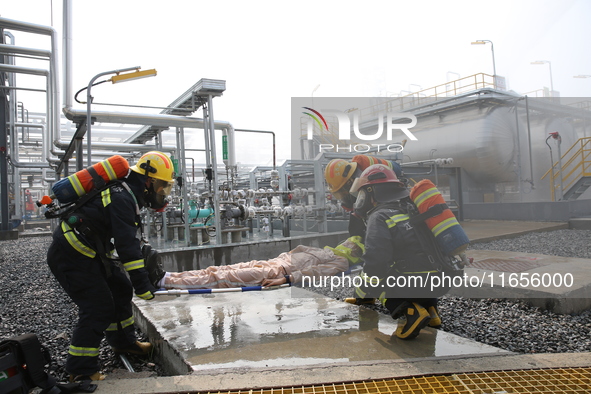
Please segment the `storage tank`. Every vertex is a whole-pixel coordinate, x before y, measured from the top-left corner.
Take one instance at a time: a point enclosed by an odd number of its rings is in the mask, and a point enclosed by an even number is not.
[[[530,111],[529,118],[529,127],[525,107],[521,104],[517,108],[517,117],[515,105],[490,105],[484,106],[475,105],[460,107],[442,112],[418,116],[418,123],[412,130],[418,141],[408,141],[404,149],[404,161],[419,161],[436,157],[445,158],[453,158],[453,166],[462,168],[477,183],[517,182],[517,174],[521,171],[521,180],[533,180],[534,184],[539,183],[541,177],[551,166],[550,151],[545,141],[550,132],[559,131],[562,138],[561,149],[563,153],[576,142],[577,136],[574,129],[566,119],[558,118],[548,114]],[[554,150],[554,163],[558,160],[556,142],[549,142]]]

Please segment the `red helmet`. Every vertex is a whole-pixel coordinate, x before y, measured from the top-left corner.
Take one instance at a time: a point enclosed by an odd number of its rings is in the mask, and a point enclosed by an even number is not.
[[[382,164],[375,164],[368,167],[362,172],[361,176],[354,181],[349,193],[355,193],[359,191],[359,189],[365,186],[386,183],[394,183],[400,187],[404,186],[402,182],[398,178],[393,170],[389,166]]]
[[[363,216],[371,209],[374,204],[369,196],[372,196],[376,203],[390,202],[395,201],[408,196],[409,193],[404,184],[397,177],[393,170],[388,166],[381,164],[376,164],[367,168],[353,183],[350,193],[357,196],[354,208],[356,212]]]

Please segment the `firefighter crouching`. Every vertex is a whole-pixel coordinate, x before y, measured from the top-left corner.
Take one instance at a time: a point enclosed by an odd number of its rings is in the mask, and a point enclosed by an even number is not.
[[[142,155],[126,177],[116,182],[80,207],[68,218],[62,221],[53,234],[53,241],[48,251],[48,264],[54,276],[79,309],[79,319],[72,336],[65,368],[70,375],[70,381],[103,380],[106,376],[100,373],[99,356],[100,342],[104,336],[114,352],[147,355],[152,349],[152,344],[138,341],[135,334],[131,300],[134,293],[144,299],[152,299],[156,290],[152,285],[146,269],[138,232],[141,228],[140,209],[146,207],[161,211],[165,206],[174,181],[174,170],[172,162],[168,156],[160,152],[153,151]],[[115,248],[119,261],[111,259]]]
[[[404,176],[401,167],[397,162],[378,158],[367,155],[355,155],[350,162],[343,159],[333,159],[326,166],[324,174],[328,189],[335,198],[341,202],[341,206],[345,211],[350,213],[348,225],[348,232],[351,237],[360,237],[362,242],[365,237],[366,226],[363,218],[354,211],[355,196],[349,193],[354,181],[360,176],[365,169],[374,164],[384,164],[393,170],[399,180],[406,184],[407,180]],[[371,305],[375,304],[375,298],[355,298],[351,297],[344,300],[346,302],[358,305]]]
[[[407,321],[398,325],[396,336],[402,339],[412,339],[419,335],[421,329],[426,326],[439,327],[441,322],[437,309],[437,294],[410,287],[405,288],[389,287],[386,283],[386,278],[412,276],[426,277],[438,273],[414,231],[404,200],[409,196],[409,192],[403,183],[399,181],[394,171],[381,163],[369,167],[354,181],[350,192],[356,197],[354,205],[355,212],[366,220],[366,233],[364,241],[365,252],[363,256],[364,266],[362,277],[379,282],[365,285],[356,289],[356,297],[363,299],[371,297],[379,298],[395,319],[403,316]]]

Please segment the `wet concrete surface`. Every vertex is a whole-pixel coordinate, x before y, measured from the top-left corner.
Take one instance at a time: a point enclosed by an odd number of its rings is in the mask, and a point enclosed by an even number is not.
[[[247,388],[276,386],[283,377],[299,376],[298,380],[288,384],[300,384],[306,376],[310,381],[324,382],[374,378],[377,370],[383,369],[386,376],[393,367],[402,376],[406,367],[399,365],[412,365],[417,362],[438,365],[460,361],[468,367],[476,359],[481,366],[499,362],[512,353],[427,327],[416,339],[406,342],[393,336],[398,323],[389,316],[293,287],[266,291],[238,293],[220,293],[205,295],[162,296],[152,301],[135,300],[138,324],[154,338],[157,351],[170,363],[167,367],[171,374],[200,377],[193,386]],[[534,231],[546,231],[568,228],[566,223],[474,221],[467,221],[462,224],[473,243],[470,253],[475,259],[475,266],[465,270],[472,275],[491,272],[544,272],[560,265],[577,270],[577,277],[591,264],[591,260],[550,258],[546,256],[477,250],[477,242],[512,237]],[[584,284],[591,283],[591,275],[585,275]],[[531,363],[521,367],[529,368]]]
[[[440,357],[470,354],[501,353],[505,351],[430,328],[424,329],[417,340],[409,341],[401,340],[392,335],[398,324],[391,317],[374,311],[322,296],[303,289],[293,288],[283,288],[274,290],[240,293],[221,293],[205,295],[159,296],[156,301],[137,303],[143,313],[162,335],[169,345],[178,350],[178,355],[196,371],[229,368],[275,367],[374,361],[422,357]]]

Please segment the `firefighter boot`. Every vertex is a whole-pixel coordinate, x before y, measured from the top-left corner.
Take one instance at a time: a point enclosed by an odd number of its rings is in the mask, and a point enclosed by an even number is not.
[[[117,354],[122,353],[127,353],[136,355],[143,356],[150,354],[152,350],[153,346],[150,342],[142,342],[136,341],[136,342],[126,347],[122,348],[112,347],[113,352]]]
[[[435,328],[437,329],[441,327],[442,322],[436,306],[431,306],[427,308],[430,315],[431,319],[428,324],[429,327]]]
[[[427,325],[431,319],[428,311],[417,303],[413,303],[404,310],[404,314],[407,320],[398,323],[398,327],[396,331],[396,337],[406,340],[412,339],[418,336],[421,329]]]
[[[374,305],[375,303],[375,298],[345,298],[345,302],[356,305]]]
[[[70,383],[82,381],[97,381],[104,380],[107,376],[99,372],[95,372],[94,374],[88,375],[79,375],[75,376],[73,375],[69,375],[69,381]]]

